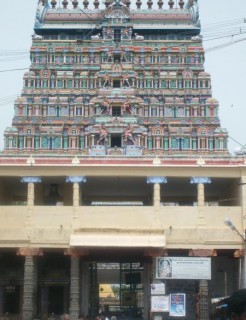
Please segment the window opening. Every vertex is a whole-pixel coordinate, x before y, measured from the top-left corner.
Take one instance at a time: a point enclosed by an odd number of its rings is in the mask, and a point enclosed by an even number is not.
[[[114,62],[120,62],[121,61],[120,54],[116,53],[118,54],[114,54]]]
[[[120,88],[121,86],[120,80],[113,80],[113,87],[116,88]]]
[[[112,116],[116,117],[120,117],[121,115],[121,107],[112,107]]]
[[[116,147],[120,147],[122,146],[121,143],[121,135],[112,135],[111,140],[111,146],[112,148]]]
[[[114,29],[114,41],[117,42],[121,42],[121,29]]]

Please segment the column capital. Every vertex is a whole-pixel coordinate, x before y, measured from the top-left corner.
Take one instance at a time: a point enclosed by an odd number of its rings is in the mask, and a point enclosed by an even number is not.
[[[83,183],[87,182],[86,177],[84,176],[70,176],[66,177],[66,182],[69,183]]]
[[[166,177],[156,176],[149,176],[151,177],[147,177],[146,182],[149,184],[154,184],[156,183],[163,184],[167,183],[167,179]]]
[[[69,248],[64,250],[64,255],[67,256],[71,256],[75,257],[82,256],[87,256],[89,255],[89,251],[81,248]]]
[[[193,249],[189,250],[189,256],[194,257],[213,257],[217,256],[217,250],[213,249]]]
[[[25,176],[27,177],[22,177],[21,180],[22,183],[41,183],[41,177],[29,176]]]
[[[207,184],[211,183],[211,178],[207,177],[191,177],[190,183],[193,184]]]
[[[39,248],[28,248],[22,247],[17,250],[17,255],[22,256],[43,256],[43,250]]]

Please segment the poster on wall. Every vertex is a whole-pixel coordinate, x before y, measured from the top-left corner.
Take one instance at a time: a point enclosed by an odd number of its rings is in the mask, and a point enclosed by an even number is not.
[[[151,295],[165,295],[165,284],[163,283],[160,283],[156,284],[151,284]]]
[[[180,279],[207,280],[211,280],[211,258],[189,257],[156,257],[156,279]]]
[[[170,300],[169,298],[170,304],[169,308],[170,310],[170,314],[168,315],[175,317],[185,317],[186,315],[186,295],[181,293],[177,293],[179,294],[170,294]]]
[[[151,299],[151,312],[169,312],[169,296],[152,296]]]

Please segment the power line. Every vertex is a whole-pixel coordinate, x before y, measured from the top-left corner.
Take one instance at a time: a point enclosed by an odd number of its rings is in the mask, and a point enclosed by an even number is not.
[[[242,38],[242,39],[235,40],[231,42],[222,44],[218,46],[211,47],[205,50],[205,52],[211,52],[216,51],[220,49],[222,49],[229,46],[233,45],[240,42],[246,41],[246,38]]]
[[[4,70],[0,70],[0,73],[8,72],[19,71],[25,70],[29,70],[29,68],[18,68],[14,69],[10,69]]]

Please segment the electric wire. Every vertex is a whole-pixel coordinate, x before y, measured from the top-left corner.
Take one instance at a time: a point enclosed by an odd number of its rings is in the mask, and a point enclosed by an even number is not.
[[[242,18],[238,19],[228,20],[216,22],[214,23],[204,24],[202,28],[203,30],[207,30],[216,29],[226,26],[236,25],[239,24],[246,23],[245,18]]]
[[[242,39],[235,40],[230,42],[221,44],[217,46],[211,47],[206,49],[205,52],[207,53],[219,50],[220,49],[222,49],[226,47],[231,46],[240,42],[246,41],[246,38],[242,38]]]
[[[0,70],[0,73],[8,72],[19,71],[25,70],[29,70],[29,68],[14,68],[16,69],[12,69]]]
[[[240,28],[236,28],[238,29],[234,29],[223,31],[223,30],[216,33],[212,33],[208,34],[204,33],[202,34],[203,40],[203,42],[216,40],[229,37],[233,38],[233,37],[242,35],[246,33],[246,29]],[[7,50],[3,51],[0,51],[0,62],[7,61],[14,61],[20,58],[25,59],[23,58],[28,59],[29,57],[29,51],[21,50]],[[191,33],[184,32],[180,34],[186,36],[191,36]],[[87,38],[89,33],[87,32],[84,37],[85,40]],[[90,30],[90,34],[91,33],[97,28],[93,28],[95,29]],[[79,9],[84,13],[84,12],[80,7]],[[98,23],[96,27],[100,27]],[[88,16],[86,13],[85,14]],[[174,33],[173,36],[175,35]]]

